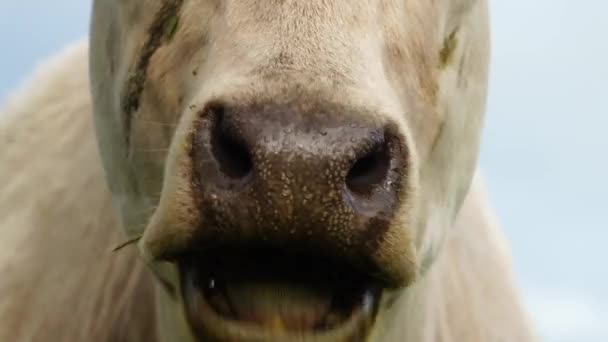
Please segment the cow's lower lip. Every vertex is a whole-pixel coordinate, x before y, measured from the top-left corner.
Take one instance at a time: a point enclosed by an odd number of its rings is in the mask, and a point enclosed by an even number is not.
[[[223,249],[221,254],[210,252],[194,257],[187,258],[180,266],[183,299],[187,318],[196,336],[202,341],[210,340],[237,341],[242,340],[253,341],[291,340],[290,336],[299,340],[311,339],[317,341],[363,340],[369,332],[375,317],[380,291],[368,278],[344,266],[321,258],[287,255],[273,251],[258,251],[246,253],[226,253]]]

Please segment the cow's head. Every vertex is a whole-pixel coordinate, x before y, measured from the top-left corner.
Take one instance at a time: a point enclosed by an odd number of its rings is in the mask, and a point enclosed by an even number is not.
[[[391,305],[432,263],[469,187],[475,165],[486,92],[488,53],[486,1],[480,0],[238,0],[95,0],[91,39],[91,73],[97,133],[110,187],[128,233],[133,237],[144,234],[139,244],[144,259],[156,274],[160,284],[160,334],[170,341],[213,340],[285,340],[286,336],[315,340],[356,340],[366,335],[379,339],[400,324],[391,315]]]

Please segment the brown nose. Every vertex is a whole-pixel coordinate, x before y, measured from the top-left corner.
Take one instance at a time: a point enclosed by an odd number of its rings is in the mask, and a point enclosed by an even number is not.
[[[193,161],[195,197],[201,213],[201,226],[197,232],[198,245],[222,243],[268,244],[289,250],[306,249],[339,256],[366,265],[382,273],[373,260],[376,250],[384,239],[398,204],[402,200],[401,189],[406,176],[407,153],[404,140],[393,123],[376,120],[380,115],[335,107],[325,106],[323,110],[304,106],[280,106],[269,104],[235,107],[220,103],[208,105],[199,119],[193,132],[191,157]]]

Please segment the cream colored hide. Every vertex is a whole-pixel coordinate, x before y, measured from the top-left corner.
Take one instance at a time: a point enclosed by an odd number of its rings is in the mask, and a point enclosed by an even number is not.
[[[0,177],[2,182],[0,212],[0,341],[131,341],[192,342],[201,340],[286,341],[337,341],[486,342],[534,340],[514,283],[508,248],[495,221],[479,178],[474,176],[487,87],[489,48],[487,3],[482,0],[308,0],[162,0],[98,0],[94,2],[90,41],[72,47],[41,67],[27,86],[10,96],[0,115]],[[199,199],[209,195],[204,185],[193,180],[197,172],[212,172],[197,164],[198,134],[203,131],[210,104],[259,109],[263,113],[287,109],[280,117],[258,115],[251,125],[295,124],[295,131],[282,130],[277,139],[311,142],[298,147],[314,155],[313,143],[331,141],[319,135],[313,141],[297,124],[301,121],[314,128],[330,123],[341,133],[335,140],[340,147],[356,136],[349,123],[356,122],[359,127],[385,127],[391,138],[389,160],[402,162],[385,176],[399,184],[383,188],[387,195],[377,204],[392,203],[382,219],[383,234],[370,232],[374,245],[357,244],[356,211],[343,214],[324,229],[314,231],[309,241],[300,225],[281,225],[287,211],[295,221],[303,207],[314,222],[316,212],[326,213],[322,203],[341,200],[328,191],[307,203],[288,206],[270,195],[256,193],[270,202],[252,208],[279,212],[263,216],[262,226],[233,233],[220,222],[208,223]],[[280,325],[235,323],[197,307],[200,298],[184,289],[183,255],[196,250],[198,241],[219,244],[237,239],[253,244],[258,235],[280,244],[316,246],[371,277],[377,289],[368,321],[352,319],[314,331],[291,331]],[[253,159],[253,164],[266,162],[275,168],[267,173],[277,187],[295,183],[289,190],[296,202],[307,197],[305,185],[333,188],[321,175],[336,168],[346,178],[348,169],[309,165],[319,175],[299,181],[298,173],[311,171],[297,152],[288,164],[281,159]],[[209,204],[213,208],[230,208],[226,221],[243,216],[234,206]],[[130,239],[137,242],[113,253],[113,248]],[[310,120],[319,112],[328,112],[326,121]],[[274,144],[274,156],[290,145]],[[293,234],[269,228],[275,224],[283,230],[295,226]],[[285,293],[297,303],[292,287]],[[314,257],[317,249],[307,249],[305,255]],[[281,170],[296,174],[280,178]]]

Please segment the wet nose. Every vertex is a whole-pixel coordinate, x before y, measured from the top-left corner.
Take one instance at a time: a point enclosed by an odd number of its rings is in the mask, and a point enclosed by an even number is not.
[[[384,239],[398,203],[403,200],[402,185],[407,175],[407,147],[395,125],[378,114],[333,106],[308,106],[263,104],[241,107],[218,103],[208,104],[199,118],[192,133],[192,146],[191,159],[194,173],[193,182],[198,207],[201,213],[201,227],[197,233],[199,240],[207,243],[224,242],[264,243],[286,248],[310,248],[373,263],[370,258]]]

